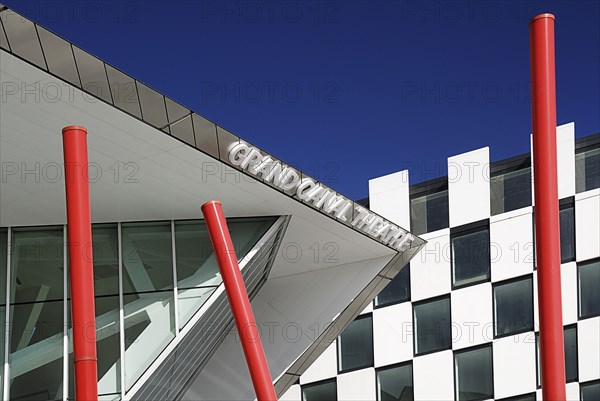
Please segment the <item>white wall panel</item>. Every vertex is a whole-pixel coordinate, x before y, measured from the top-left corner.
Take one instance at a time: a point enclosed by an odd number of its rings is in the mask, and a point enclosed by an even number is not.
[[[535,336],[533,332],[529,332],[513,336],[506,337],[498,339],[494,342],[493,347],[494,385],[494,392],[495,398],[501,398],[533,392],[536,388],[536,369],[535,346]]]
[[[451,275],[450,266],[450,256],[449,229],[443,229],[432,234],[437,236],[432,238],[430,234],[425,234],[421,237],[428,241],[421,251],[411,261],[411,270],[410,274],[411,288],[411,298],[413,302],[435,296],[445,294],[450,292],[451,286],[450,279]]]
[[[313,363],[300,377],[300,384],[304,384],[318,381],[335,377],[337,372],[337,362],[336,341],[334,341]]]
[[[578,346],[579,381],[582,382],[593,380],[600,379],[600,316],[579,321],[577,326]]]
[[[490,217],[490,194],[489,161],[489,147],[479,149],[448,158],[449,211],[449,219],[450,227],[455,227],[468,223],[488,218]]]
[[[493,282],[523,275],[533,271],[534,250],[533,241],[533,221],[531,208],[520,209],[523,213],[512,217],[500,220],[491,219],[490,225],[491,261],[491,277]],[[505,215],[503,214],[494,217]]]
[[[471,286],[453,291],[451,296],[452,338],[454,350],[481,344],[490,341],[493,337],[492,292],[492,288],[491,283],[482,283],[482,284]]]
[[[409,170],[404,170],[399,172],[369,180],[369,194],[370,210],[375,212],[406,229],[410,229],[409,188]]]
[[[412,305],[409,301],[399,304],[375,309],[373,313],[374,357],[375,367],[380,367],[412,359],[413,355],[413,330]]]
[[[337,379],[337,389],[338,401],[355,401],[374,400],[376,399],[375,378],[375,371],[373,367],[339,375]]]
[[[594,196],[580,197],[576,197],[575,205],[576,253],[577,261],[582,261],[598,257],[600,257],[600,189]],[[592,193],[594,191],[589,191],[584,194]]]
[[[454,399],[453,358],[453,352],[449,350],[418,357],[413,360],[414,400],[429,400],[427,401],[440,400],[445,401]]]
[[[567,383],[566,386],[566,397],[567,401],[579,401],[580,397],[580,390],[578,381],[573,383]]]
[[[296,384],[296,385],[291,386],[290,389],[279,398],[279,401],[299,401],[302,399],[300,386]]]
[[[563,319],[563,325],[573,324],[577,322],[578,309],[577,294],[577,266],[575,262],[572,262],[561,265],[561,295]]]

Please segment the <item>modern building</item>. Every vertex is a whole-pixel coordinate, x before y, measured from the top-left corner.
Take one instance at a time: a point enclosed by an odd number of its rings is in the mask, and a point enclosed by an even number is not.
[[[462,400],[541,400],[538,336],[537,274],[534,253],[534,206],[531,153],[490,163],[488,147],[448,158],[448,176],[411,185],[407,169],[369,181],[369,197],[362,202],[386,218],[410,229],[428,242],[424,248],[329,347],[286,393],[282,400]],[[560,214],[562,302],[566,367],[568,400],[600,400],[600,134],[575,139],[575,124],[571,123],[557,128]]]
[[[0,6],[0,64],[1,70],[0,153],[2,171],[0,183],[0,316],[3,329],[0,336],[0,387],[3,400],[73,400],[74,393],[65,206],[64,170],[61,129],[70,125],[87,126],[91,196],[99,387],[101,400],[231,400],[254,399],[254,392],[200,209],[204,202],[218,198],[224,207],[277,392],[281,395],[330,343],[398,273],[424,244],[423,240],[246,141],[4,6]]]
[[[536,307],[530,159],[527,155],[489,165],[487,148],[449,158],[449,176],[410,186],[406,171],[370,181],[370,199],[355,202],[73,44],[7,8],[0,5],[0,164],[0,320],[5,328],[0,334],[0,389],[4,400],[72,400],[74,394],[63,164],[61,130],[65,125],[84,125],[88,132],[100,400],[250,400],[254,393],[199,206],[210,199],[222,200],[278,395],[283,399],[325,400],[460,399],[500,399],[524,394],[536,397]],[[597,399],[600,375],[599,256],[600,231],[599,136],[575,140],[573,123],[558,129],[563,262],[563,296],[570,399]]]

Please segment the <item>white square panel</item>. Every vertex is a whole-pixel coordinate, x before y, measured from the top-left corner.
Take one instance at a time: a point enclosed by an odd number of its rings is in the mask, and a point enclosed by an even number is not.
[[[412,306],[411,302],[406,302],[399,304],[375,309],[373,313],[373,326],[374,358],[375,367],[380,367],[412,359],[413,355],[413,329]]]
[[[536,390],[536,372],[535,335],[533,331],[512,336],[501,338],[496,340],[493,345],[494,389],[494,394],[496,398],[503,398],[521,394],[530,393]]]
[[[374,400],[376,399],[375,378],[375,372],[374,368],[367,368],[339,375],[337,379],[337,395],[339,401],[355,401]]]
[[[600,256],[600,195],[596,195],[580,199],[576,199],[575,204],[575,210],[576,250],[576,255],[577,261],[583,261],[595,258]]]
[[[308,368],[300,377],[300,384],[310,383],[335,377],[337,373],[337,364],[336,341],[334,341]]]
[[[490,223],[490,245],[491,277],[493,282],[499,281],[523,275],[533,271],[534,252],[533,239],[533,219],[531,213],[531,208],[524,209],[525,213],[514,217],[496,221]]]
[[[578,346],[578,361],[579,381],[584,382],[592,380],[600,379],[600,316],[579,321],[577,326]]]
[[[438,237],[432,237],[426,234],[422,237],[428,241],[422,249],[411,261],[411,298],[413,302],[432,297],[449,293],[451,288],[450,277],[451,279],[449,229],[445,229],[434,232]]]
[[[455,350],[485,343],[493,339],[492,291],[491,283],[484,283],[467,287],[457,290],[451,292],[452,339],[452,345]]]
[[[371,210],[379,214],[383,217],[397,224],[406,229],[410,229],[409,189],[409,170],[402,171],[369,180],[369,206]]]
[[[451,350],[439,352],[414,358],[413,365],[414,400],[426,400],[431,401],[435,400],[446,401],[454,399],[453,358],[453,354]]]

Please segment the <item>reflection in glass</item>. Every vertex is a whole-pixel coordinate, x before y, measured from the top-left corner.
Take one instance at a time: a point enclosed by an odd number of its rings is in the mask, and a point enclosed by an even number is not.
[[[495,333],[496,336],[506,335],[531,330],[533,330],[533,310],[532,279],[530,275],[527,278],[496,285],[493,290],[494,295]]]
[[[80,87],[80,83],[74,58],[70,43],[43,28],[39,26],[37,28],[48,66],[48,70],[52,73],[78,87]]]
[[[139,118],[142,118],[137,91],[136,84],[133,78],[107,64],[106,67],[106,73],[108,77],[113,102],[115,106]]]
[[[417,234],[421,234],[434,231],[445,228],[449,226],[448,190],[444,190],[439,192],[418,197],[411,198],[411,231]]]
[[[445,298],[414,305],[414,320],[415,346],[415,355],[450,348],[451,344],[450,300],[449,298]]]
[[[527,206],[531,206],[532,202],[532,186],[531,167],[521,169],[493,176],[492,175],[490,184],[491,200],[491,214],[494,215],[518,209]]]
[[[581,401],[595,401],[600,400],[600,380],[588,383],[581,383],[580,386],[581,397]]]
[[[50,300],[63,300],[63,265],[64,243],[62,227],[45,227],[43,228],[13,229],[11,260],[12,269],[11,280],[11,298],[13,303],[34,302],[40,302]]]
[[[338,338],[337,344],[338,348],[338,366],[340,372],[357,369],[365,367],[373,366],[373,341],[372,318],[371,314],[364,316],[360,316],[347,327]]]
[[[146,222],[142,223],[122,223],[122,240],[123,264],[124,276],[124,289],[124,293],[163,290],[173,288],[173,271],[171,228],[170,222]]]
[[[49,400],[62,399],[63,369],[63,338],[64,334],[63,313],[63,300],[50,302],[42,302],[13,305],[10,312],[12,320],[9,362],[11,383],[10,388],[11,400]]]
[[[456,400],[463,401],[479,400],[493,398],[492,350],[490,345],[482,348],[458,352],[455,355],[455,376]]]
[[[13,13],[2,20],[12,51],[19,56],[46,71],[46,65],[34,23]],[[5,17],[9,11],[5,11],[4,13]]]
[[[383,306],[403,302],[410,300],[410,265],[408,265],[403,268],[377,296],[375,299],[375,306]]]
[[[75,46],[72,46],[80,78],[81,78],[82,88],[86,91],[108,103],[112,103],[110,90],[108,84],[105,67],[103,62],[97,58]]]
[[[382,369],[377,372],[377,401],[411,401],[414,399],[413,382],[413,373],[412,364],[407,364],[405,365]]]
[[[145,121],[149,122],[150,124],[159,129],[167,125],[167,120],[164,96],[157,92],[153,89],[139,82],[138,81],[137,86],[143,117]]]
[[[477,283],[489,279],[490,271],[490,248],[489,229],[485,228],[474,232],[463,234],[452,235],[451,239],[452,247],[452,262],[453,286]]]
[[[600,259],[580,263],[578,267],[579,305],[579,317],[582,318],[596,316],[600,315],[600,291],[597,290],[600,288]]]
[[[302,401],[333,401],[337,400],[337,386],[335,380],[331,380],[329,381],[307,385],[302,387]]]
[[[124,295],[123,300],[124,304],[125,346],[125,381],[127,391],[132,386],[174,337],[175,333],[173,298],[173,291],[165,291],[149,293]]]
[[[576,173],[576,192],[578,193],[598,188],[600,188],[600,148],[593,148],[577,152],[575,157]]]
[[[94,274],[95,296],[112,295],[118,295],[119,287],[118,228],[116,224],[94,224],[92,228],[93,256],[94,262]]]

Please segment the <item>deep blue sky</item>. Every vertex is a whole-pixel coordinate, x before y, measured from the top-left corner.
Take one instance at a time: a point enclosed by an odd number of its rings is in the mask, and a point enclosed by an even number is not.
[[[265,1],[147,1],[65,1],[30,2],[7,0],[3,3],[280,158],[313,175],[343,193],[356,199],[368,196],[368,179],[410,167],[412,183],[445,174],[446,157],[489,145],[492,161],[528,151],[531,125],[528,20],[539,12],[553,12],[556,16],[558,124],[576,121],[576,137],[600,132],[600,1],[499,1],[469,2]]]

